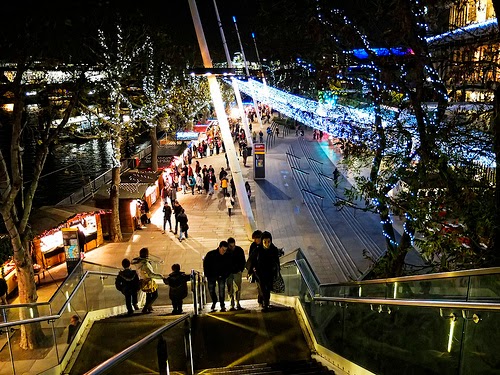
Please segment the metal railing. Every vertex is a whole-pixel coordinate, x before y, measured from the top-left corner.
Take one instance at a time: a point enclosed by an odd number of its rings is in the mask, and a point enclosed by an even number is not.
[[[6,366],[10,367],[9,373],[15,374],[22,371],[21,364],[17,358],[23,350],[12,345],[12,337],[31,327],[40,331],[44,336],[49,337],[53,350],[46,350],[44,361],[38,361],[43,364],[41,371],[45,371],[61,364],[71,355],[70,349],[75,339],[80,334],[81,324],[74,336],[66,338],[60,332],[66,330],[70,322],[72,316],[77,315],[81,323],[89,312],[120,308],[125,311],[123,295],[117,291],[114,284],[119,270],[115,267],[109,267],[94,263],[81,261],[62,283],[48,302],[10,305],[2,306],[1,310],[3,321],[0,325],[0,352],[8,349],[10,361],[6,362],[0,361],[0,374]],[[206,301],[206,283],[203,274],[193,269],[191,273],[191,289],[193,298],[194,314],[199,314]],[[5,340],[5,345],[1,345],[1,340]]]
[[[298,298],[303,308],[320,352],[327,357],[333,353],[371,372],[388,375],[405,373],[420,374],[485,374],[496,373],[498,366],[498,352],[500,348],[500,332],[497,327],[500,316],[500,268],[484,269],[334,284],[320,284],[299,248],[288,255],[281,268],[286,287],[286,295]]]
[[[84,374],[87,375],[96,375],[105,373],[120,364],[133,354],[140,350],[146,348],[144,347],[158,338],[157,351],[158,361],[160,368],[160,374],[168,374],[169,372],[167,360],[168,356],[162,335],[163,333],[183,322],[187,323],[185,331],[186,333],[184,345],[186,349],[186,354],[188,366],[188,374],[194,374],[190,320],[191,318],[189,314],[184,314],[184,315],[156,330],[142,339],[128,347],[92,369]]]
[[[70,195],[59,202],[55,205],[69,205],[81,203],[90,197],[104,185],[112,181],[112,169],[108,170],[93,180],[81,187]],[[135,169],[135,162],[138,158],[140,160],[151,153],[151,144],[137,153],[131,158],[125,159],[121,161],[120,166],[122,173],[130,169]]]

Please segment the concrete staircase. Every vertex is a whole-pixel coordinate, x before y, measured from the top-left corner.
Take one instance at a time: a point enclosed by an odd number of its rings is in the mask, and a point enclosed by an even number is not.
[[[258,306],[244,302],[245,311],[206,313],[191,320],[193,357],[195,373],[212,374],[315,374],[330,373],[311,357],[312,352],[302,331],[294,309],[286,307],[275,306],[267,312],[261,312]],[[169,307],[157,306],[153,314],[135,314],[131,317],[119,316],[94,322],[71,369],[66,370],[68,374],[82,374],[139,340],[176,317],[169,314]],[[157,370],[156,341],[150,343],[113,369],[108,373],[122,375],[155,373]],[[163,336],[167,342],[170,374],[186,374],[186,357],[184,351],[184,325],[180,324],[165,332]]]

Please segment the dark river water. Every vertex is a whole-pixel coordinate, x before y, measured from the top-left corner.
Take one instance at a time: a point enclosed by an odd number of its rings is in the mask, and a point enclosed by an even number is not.
[[[38,207],[44,205],[52,205],[57,203],[78,189],[86,183],[104,173],[112,167],[111,159],[112,151],[110,142],[98,139],[87,141],[83,143],[63,143],[53,146],[46,162],[35,198],[34,206]]]
[[[111,159],[112,151],[110,141],[96,139],[80,143],[60,143],[53,146],[47,159],[34,200],[34,206],[39,207],[45,205],[55,205],[90,181],[96,178],[110,169],[112,165]],[[25,176],[25,181],[29,181],[31,177],[30,167],[31,165],[30,160],[33,156],[33,152],[29,142],[27,141],[24,156]],[[149,137],[147,133],[142,136],[136,138],[135,145],[132,145],[131,150],[133,153],[143,148],[149,143]]]

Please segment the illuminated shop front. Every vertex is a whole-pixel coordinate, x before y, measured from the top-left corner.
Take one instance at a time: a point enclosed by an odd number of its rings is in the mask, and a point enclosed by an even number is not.
[[[147,202],[150,209],[160,196],[159,191],[158,182],[156,181],[153,183],[121,183],[119,187],[119,213],[120,225],[122,233],[133,233],[136,229],[140,227],[140,206],[143,199]],[[111,209],[110,190],[110,185],[105,185],[95,194],[94,199],[98,206]],[[110,225],[111,221],[110,215],[103,216],[103,232],[105,235],[110,233]]]
[[[33,211],[30,220],[33,230],[36,234],[32,242],[32,247],[33,261],[43,269],[49,268],[55,265],[65,262],[66,258],[63,240],[63,228],[72,228],[77,229],[79,249],[82,253],[89,251],[99,246],[104,242],[102,233],[101,216],[105,211],[95,207],[80,205],[74,205],[72,206],[46,206]]]

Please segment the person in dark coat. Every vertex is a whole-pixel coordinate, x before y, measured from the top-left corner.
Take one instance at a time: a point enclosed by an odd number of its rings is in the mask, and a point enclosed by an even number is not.
[[[266,231],[262,233],[261,244],[257,246],[249,258],[248,271],[252,278],[255,278],[258,285],[259,300],[261,300],[264,311],[271,307],[269,303],[273,280],[278,271],[280,266],[279,261],[279,250],[272,242],[272,234]]]
[[[227,240],[228,244],[228,248],[227,253],[231,258],[231,273],[227,279],[227,284],[228,294],[230,298],[231,304],[230,311],[239,310],[243,309],[240,303],[242,283],[242,273],[245,268],[246,261],[244,251],[241,247],[236,245],[236,240],[232,237]]]
[[[177,234],[179,223],[178,219],[178,215],[180,214],[183,209],[179,202],[176,200],[175,200],[173,205],[173,209],[175,221],[175,227],[174,234]]]
[[[165,233],[166,224],[168,221],[169,226],[169,230],[172,231],[171,217],[172,213],[172,209],[169,205],[167,201],[165,201],[163,209],[164,216],[163,219],[163,229],[162,233]]]
[[[242,155],[243,157],[243,162],[245,167],[247,166],[248,150],[245,144],[243,147]]]
[[[181,210],[177,217],[177,220],[179,224],[179,241],[182,242],[183,238],[188,239],[188,228],[189,230],[188,222],[188,218],[186,214],[184,209],[181,209]]]
[[[151,223],[150,219],[149,214],[150,211],[149,206],[146,200],[142,199],[141,206],[141,221],[142,225],[149,224]]]
[[[255,283],[256,281],[255,277],[251,277],[252,273],[250,272],[251,262],[251,261],[254,257],[254,253],[255,251],[261,244],[262,231],[260,230],[255,230],[252,234],[252,238],[253,242],[251,244],[249,248],[249,256],[246,263],[245,267],[247,270],[247,279],[251,279],[250,280],[251,283]],[[262,298],[260,294],[258,296],[258,302],[262,307]]]
[[[128,315],[132,315],[134,310],[138,310],[138,292],[140,288],[138,273],[134,270],[130,269],[130,260],[126,258],[122,260],[122,264],[123,270],[121,270],[116,278],[115,283],[116,288],[125,296],[125,301],[128,313]]]
[[[172,314],[176,315],[184,313],[183,312],[182,308],[183,300],[187,295],[188,291],[187,283],[190,279],[190,275],[186,275],[185,273],[180,271],[180,264],[173,264],[171,268],[172,270],[168,277],[163,280],[165,284],[169,286],[169,298],[171,299],[173,308]]]
[[[225,294],[226,280],[231,272],[231,258],[226,254],[228,247],[228,243],[225,241],[221,241],[217,249],[212,250],[207,253],[203,261],[203,266],[205,277],[207,278],[209,291],[212,301],[211,311],[215,311],[216,303],[220,301],[220,311],[222,312],[226,311],[224,302],[225,298]],[[216,288],[218,286],[218,293],[217,295]]]

